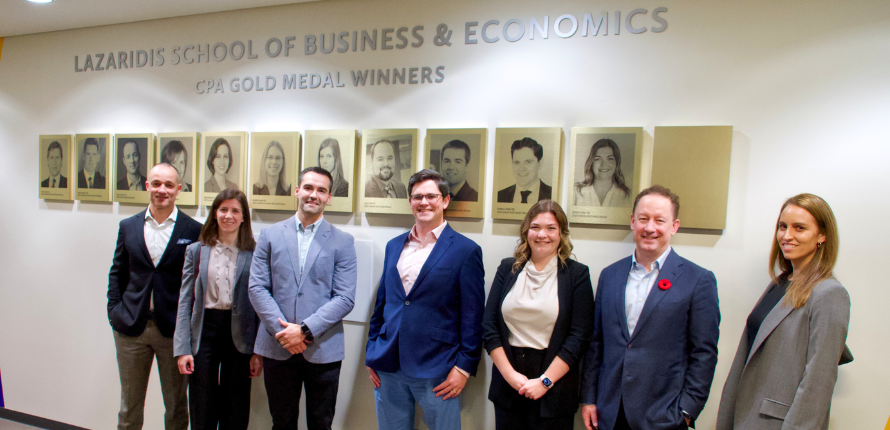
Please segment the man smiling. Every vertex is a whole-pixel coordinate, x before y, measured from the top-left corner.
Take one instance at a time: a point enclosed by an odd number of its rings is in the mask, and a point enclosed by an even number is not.
[[[375,143],[371,148],[372,166],[372,171],[368,180],[365,185],[365,197],[376,198],[407,198],[407,190],[404,184],[399,181],[395,176],[396,169],[395,146],[391,141],[384,139]]]
[[[478,192],[474,189],[466,182],[467,170],[467,165],[470,161],[471,156],[471,152],[468,144],[461,140],[451,140],[444,145],[441,150],[440,163],[440,170],[449,184],[451,201],[465,201],[478,202]]]
[[[117,183],[117,190],[122,190],[145,191],[144,185],[146,179],[139,170],[142,155],[139,150],[137,142],[133,140],[127,140],[121,148],[121,161],[126,171],[125,175]]]
[[[540,200],[551,199],[552,187],[540,180],[539,175],[543,153],[543,147],[533,139],[527,137],[514,141],[511,147],[511,162],[512,170],[516,184],[510,186],[499,191],[497,197],[497,203],[534,203]]]
[[[83,167],[78,175],[78,188],[82,188],[105,189],[105,179],[97,169],[100,160],[99,143],[96,138],[87,138],[84,143],[82,156],[83,162]]]
[[[474,375],[481,356],[481,323],[484,304],[484,273],[481,248],[473,241],[454,231],[444,220],[444,211],[450,203],[448,182],[434,170],[422,170],[412,175],[409,182],[411,207],[416,222],[411,231],[398,236],[386,245],[382,278],[379,285],[366,348],[366,366],[375,389],[375,402],[379,428],[390,430],[412,430],[414,423],[415,402],[423,408],[425,422],[431,430],[447,430],[460,429],[459,397],[470,375]]]

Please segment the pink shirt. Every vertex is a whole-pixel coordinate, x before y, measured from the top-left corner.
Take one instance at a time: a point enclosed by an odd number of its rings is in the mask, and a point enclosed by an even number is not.
[[[406,295],[409,293],[417,278],[420,271],[430,254],[447,223],[443,221],[442,224],[431,231],[423,238],[419,237],[416,224],[412,229],[409,235],[409,239],[404,246],[397,264],[397,269],[400,275]]]

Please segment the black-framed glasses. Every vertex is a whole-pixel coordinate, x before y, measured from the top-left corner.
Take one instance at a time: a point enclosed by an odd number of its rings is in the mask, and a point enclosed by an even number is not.
[[[442,196],[442,194],[414,194],[409,196],[411,201],[420,203],[425,198],[428,202],[433,203],[437,202]]]

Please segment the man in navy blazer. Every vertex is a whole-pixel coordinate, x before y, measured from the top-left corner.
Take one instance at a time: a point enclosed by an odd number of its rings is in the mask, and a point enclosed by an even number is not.
[[[484,273],[481,248],[473,241],[454,231],[444,220],[444,211],[450,202],[448,182],[433,170],[421,170],[411,177],[409,183],[409,199],[416,222],[411,231],[396,237],[387,244],[382,275],[371,320],[366,351],[366,365],[375,388],[375,401],[379,428],[390,430],[412,430],[414,423],[415,401],[423,408],[425,422],[431,430],[460,429],[459,396],[469,376],[475,374],[481,355],[482,318],[484,307]]]
[[[186,392],[187,378],[179,373],[173,353],[173,340],[186,246],[198,239],[202,225],[177,209],[174,202],[181,189],[178,173],[171,164],[163,163],[153,167],[144,185],[149,192],[150,204],[147,210],[121,221],[113,262],[109,274],[107,310],[109,321],[113,329],[122,389],[118,429],[142,429],[144,404],[153,358],[157,360],[165,408],[165,428],[185,430],[189,425]]]
[[[325,206],[331,202],[330,188],[333,176],[321,167],[308,167],[301,172],[296,193],[299,202],[296,216],[262,230],[254,253],[249,283],[250,300],[262,324],[257,335],[254,352],[263,356],[264,378],[274,429],[297,429],[300,397],[305,383],[306,396],[307,426],[309,430],[331,429],[338,389],[340,369],[345,347],[342,319],[353,309],[357,276],[356,256],[353,237],[330,224],[322,217]]]
[[[587,429],[618,430],[668,430],[689,428],[703,409],[708,396],[716,365],[720,316],[715,275],[676,254],[670,246],[670,240],[679,228],[679,198],[666,188],[656,185],[641,192],[635,200],[631,222],[635,244],[634,254],[603,269],[595,292],[594,333],[585,361],[581,387],[582,416]]]

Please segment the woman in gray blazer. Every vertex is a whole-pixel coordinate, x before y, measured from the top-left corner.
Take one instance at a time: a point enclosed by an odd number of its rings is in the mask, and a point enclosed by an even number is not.
[[[832,271],[837,258],[839,239],[835,218],[828,204],[820,197],[810,194],[800,194],[787,200],[783,206],[777,223],[769,264],[772,281],[750,314],[722,394],[717,421],[717,430],[827,429],[831,399],[837,376],[838,365],[853,360],[845,346],[849,320],[850,299],[846,290],[833,276]]]
[[[261,358],[253,353],[258,326],[258,318],[249,300],[248,287],[250,269],[255,241],[251,230],[249,208],[246,195],[238,189],[224,189],[217,195],[200,235],[200,241],[189,245],[186,251],[174,339],[174,353],[180,373],[189,376],[189,403],[191,426],[193,430],[208,429],[243,429],[247,429],[249,417],[251,378],[259,375],[262,369]]]

